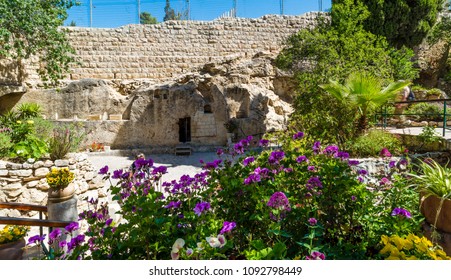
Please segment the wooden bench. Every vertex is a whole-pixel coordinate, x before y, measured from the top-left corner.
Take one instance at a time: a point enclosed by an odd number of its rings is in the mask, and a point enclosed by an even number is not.
[[[13,209],[21,211],[39,211],[39,219],[30,218],[14,217],[6,217],[0,216],[0,224],[9,225],[35,226],[39,226],[40,230],[39,232],[41,237],[43,234],[43,227],[47,227],[49,234],[54,227],[64,227],[70,224],[72,222],[68,221],[48,220],[46,215],[45,220],[43,217],[43,213],[47,213],[48,209],[47,206],[37,205],[18,203],[4,202],[0,202],[0,209]],[[46,253],[47,249],[42,241],[41,244],[42,248]]]

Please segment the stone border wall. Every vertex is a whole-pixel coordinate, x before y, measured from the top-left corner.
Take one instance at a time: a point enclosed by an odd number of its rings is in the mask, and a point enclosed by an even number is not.
[[[118,28],[99,28],[67,27],[70,41],[81,61],[82,65],[73,67],[68,79],[77,80],[84,78],[115,79],[132,79],[149,78],[163,81],[187,72],[196,67],[223,59],[228,56],[250,57],[262,51],[279,52],[288,37],[302,29],[314,27],[319,13],[313,12],[298,16],[268,15],[257,19],[241,18],[227,18],[211,21],[168,21],[157,24],[147,25],[128,25]],[[28,74],[27,81],[39,81],[36,71],[36,60],[30,60],[27,66]]]
[[[75,184],[78,201],[78,209],[79,213],[86,209],[88,205],[84,198],[98,198],[101,200],[106,200],[107,196],[103,188],[104,184],[102,178],[95,169],[88,159],[87,155],[83,153],[73,154],[69,159],[57,160],[53,161],[49,160],[29,161],[22,163],[15,163],[0,160],[0,201],[43,205],[47,205],[47,194],[49,187],[45,177],[52,167],[68,167],[71,171],[75,173],[75,178],[72,184]],[[4,209],[6,210],[0,210],[0,216],[7,216],[18,217],[24,215],[17,210]],[[37,212],[34,211],[27,213],[27,216],[36,216]]]

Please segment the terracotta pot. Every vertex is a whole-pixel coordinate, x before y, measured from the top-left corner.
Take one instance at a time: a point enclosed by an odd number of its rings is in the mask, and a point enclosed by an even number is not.
[[[424,195],[420,195],[420,208],[421,212],[425,217],[426,220],[429,224],[434,225],[437,213],[437,209],[439,208],[441,199],[437,196],[431,195],[426,198]],[[444,232],[451,233],[451,199],[445,199],[444,201],[435,225],[437,229]]]
[[[25,247],[25,239],[21,239],[14,242],[12,242],[0,245],[0,260],[21,260],[23,256],[23,247]]]
[[[75,193],[75,188],[74,184],[69,184],[68,186],[55,188],[49,188],[48,193],[48,200],[54,202],[59,202],[67,200],[73,197]]]

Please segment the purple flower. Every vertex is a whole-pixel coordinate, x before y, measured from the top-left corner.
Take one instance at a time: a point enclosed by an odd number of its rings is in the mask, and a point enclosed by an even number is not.
[[[259,146],[263,147],[267,147],[269,144],[269,140],[263,139],[262,138],[259,142]]]
[[[312,149],[315,154],[318,154],[319,153],[321,148],[321,144],[320,141],[315,141],[313,145]]]
[[[244,184],[247,185],[248,185],[255,182],[260,182],[261,180],[261,176],[259,174],[251,173],[248,177],[244,179]]]
[[[68,233],[72,233],[74,231],[79,229],[79,226],[78,222],[71,222],[70,224],[65,227],[65,228]]]
[[[304,137],[304,133],[300,131],[296,133],[292,136],[293,140],[300,139]]]
[[[324,187],[322,185],[322,183],[318,176],[310,177],[306,184],[307,189],[310,190],[311,190],[316,187],[320,188]]]
[[[384,177],[380,180],[380,184],[381,186],[384,185],[391,185],[391,182],[388,178]]]
[[[206,169],[216,169],[222,161],[223,160],[218,159],[216,160],[215,160],[212,162],[206,163],[205,166]]]
[[[364,169],[362,169],[358,171],[359,176],[360,175],[363,175],[364,176],[368,174],[368,171]]]
[[[283,151],[272,151],[268,159],[268,162],[271,164],[278,164],[280,160],[282,160],[283,159],[285,155]]]
[[[234,151],[238,154],[243,154],[244,152],[244,147],[242,143],[240,141],[238,144],[237,142],[234,146]]]
[[[159,167],[154,167],[154,168],[152,172],[153,175],[155,175],[159,173],[162,174],[166,174],[167,172],[167,167],[165,166],[157,166]]]
[[[67,245],[67,241],[63,240],[59,242],[59,247],[63,248],[64,247]]]
[[[322,253],[317,251],[313,251],[310,255],[311,256],[306,256],[306,260],[325,260],[325,255]]]
[[[98,173],[98,174],[102,175],[106,175],[108,172],[109,168],[107,165],[101,168],[100,169]]]
[[[267,206],[276,209],[274,210],[279,210],[278,217],[275,216],[273,212],[270,212],[270,218],[273,220],[278,221],[284,218],[285,217],[285,213],[291,211],[291,207],[287,197],[286,196],[283,192],[275,192],[270,198],[267,204]]]
[[[216,153],[219,157],[220,156],[224,154],[224,151],[223,150],[219,148],[220,149],[217,149]]]
[[[348,165],[351,166],[355,166],[359,164],[360,162],[357,160],[348,160]]]
[[[220,234],[225,234],[223,233],[228,232],[232,230],[236,227],[236,223],[234,222],[232,222],[224,221],[223,226],[220,232]]]
[[[312,172],[315,171],[315,166],[308,166],[307,170]]]
[[[380,153],[380,156],[383,157],[390,157],[392,156],[390,152],[389,152],[387,148],[383,148]]]
[[[339,151],[336,155],[336,156],[334,157],[339,158],[342,160],[348,159],[349,157],[349,153],[341,151]]]
[[[254,162],[255,160],[256,159],[252,156],[248,157],[243,160],[243,165],[246,166],[250,163]]]
[[[391,216],[397,216],[409,218],[409,219],[412,218],[411,213],[405,209],[401,208],[394,208],[391,214]]]
[[[330,145],[328,146],[324,149],[323,153],[328,155],[332,155],[336,156],[338,152],[339,151],[338,146],[334,145]]]
[[[308,221],[311,226],[315,226],[317,224],[317,220],[314,218],[309,218]]]
[[[396,161],[393,160],[389,162],[389,168],[394,168],[396,165]]]
[[[50,234],[49,233],[49,238],[50,240],[54,240],[59,237],[60,237],[62,233],[61,229],[57,228],[55,228],[55,230],[54,228]]]
[[[177,201],[177,202],[172,201],[167,205],[164,207],[168,209],[173,208],[180,208],[182,202],[181,201]]]
[[[297,157],[296,161],[299,163],[306,162],[308,162],[309,161],[307,157],[304,155],[300,155],[302,156]]]
[[[356,200],[356,196],[352,195],[354,196],[351,196],[351,200],[354,201]]]
[[[407,166],[408,164],[408,163],[407,159],[403,158],[399,161],[399,164],[402,166]]]
[[[106,220],[105,224],[106,226],[110,226],[113,220],[111,217],[110,219]]]
[[[46,235],[45,233],[44,235],[40,236],[41,235],[36,235],[29,238],[28,241],[27,245],[41,242],[45,239]]]
[[[194,209],[193,209],[196,215],[200,216],[202,213],[208,211],[210,208],[210,203],[206,202],[199,202],[201,203],[197,203]]]

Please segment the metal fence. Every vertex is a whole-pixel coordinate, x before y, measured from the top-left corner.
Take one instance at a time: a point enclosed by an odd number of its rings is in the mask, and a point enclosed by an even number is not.
[[[183,20],[202,20],[206,21],[224,17],[257,18],[267,14],[298,15],[313,11],[323,11],[331,9],[331,0],[169,0],[170,7]],[[139,15],[144,12],[149,13],[161,23],[164,19],[167,0],[79,0],[77,5],[68,10],[69,18],[65,21],[65,25],[72,25],[84,27],[117,27],[129,24],[140,24],[140,19]]]

